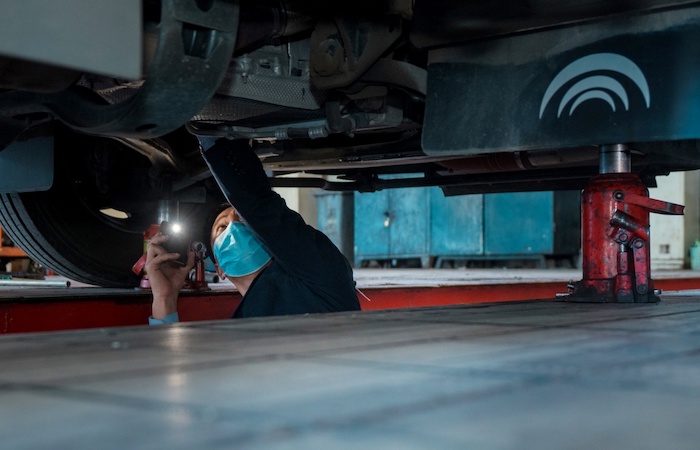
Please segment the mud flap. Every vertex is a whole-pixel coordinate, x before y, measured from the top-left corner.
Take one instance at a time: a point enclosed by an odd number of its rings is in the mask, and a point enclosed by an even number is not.
[[[700,8],[694,7],[636,16],[510,37],[442,51],[429,67],[427,105],[422,147],[428,155],[471,155],[506,151],[563,148],[625,142],[650,142],[700,138]]]
[[[46,191],[52,186],[54,174],[54,136],[42,136],[31,139],[16,141],[0,152],[0,193],[12,193]]]

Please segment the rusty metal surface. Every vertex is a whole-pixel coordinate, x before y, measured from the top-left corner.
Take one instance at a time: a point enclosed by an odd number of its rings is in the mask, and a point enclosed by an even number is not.
[[[4,448],[209,448],[307,448],[441,448],[519,449],[604,448],[697,448],[700,432],[696,422],[700,394],[700,302],[697,297],[666,296],[660,304],[577,304],[549,301],[212,322],[162,327],[139,327],[7,336],[0,337],[0,432]]]

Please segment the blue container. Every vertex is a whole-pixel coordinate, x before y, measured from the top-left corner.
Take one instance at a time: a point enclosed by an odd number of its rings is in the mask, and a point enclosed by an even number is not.
[[[524,193],[505,193],[484,195],[484,255],[529,255],[550,254],[554,253],[553,230],[553,192],[528,192]]]
[[[355,246],[354,250],[356,266],[360,266],[363,261],[378,259],[395,259],[422,258],[428,265],[429,245],[430,230],[429,225],[430,211],[429,192],[424,188],[388,189],[374,193],[355,193]]]
[[[465,255],[481,255],[484,250],[484,235],[483,231],[484,221],[483,215],[484,201],[484,195],[468,195],[445,197],[438,187],[428,188],[430,195],[430,237],[429,248],[432,256],[445,258],[458,257]]]
[[[354,257],[357,268],[371,260],[391,260],[420,258],[422,267],[432,266],[436,260],[438,266],[445,260],[519,259],[527,258],[544,261],[545,256],[563,256],[572,259],[580,250],[580,192],[537,192],[455,196],[446,198],[438,187],[391,189],[373,193],[355,193]]]

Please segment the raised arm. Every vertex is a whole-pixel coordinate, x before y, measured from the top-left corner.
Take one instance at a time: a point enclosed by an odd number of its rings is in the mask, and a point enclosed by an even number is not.
[[[272,190],[260,160],[247,143],[234,141],[221,140],[205,151],[204,156],[214,176],[226,197],[250,227],[260,238],[278,263],[284,266],[288,272],[300,278],[331,285],[352,278],[352,270],[346,259],[326,236],[305,223],[299,214],[289,209],[282,198]]]

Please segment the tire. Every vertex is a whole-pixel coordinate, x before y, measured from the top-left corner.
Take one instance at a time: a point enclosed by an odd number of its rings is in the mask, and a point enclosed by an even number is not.
[[[100,286],[124,288],[138,286],[139,279],[130,269],[143,253],[143,238],[141,233],[124,231],[109,225],[106,221],[102,220],[80,202],[74,201],[57,186],[45,192],[20,194],[0,194],[0,223],[16,245],[22,248],[28,256],[59,274],[76,281]]]
[[[109,165],[116,167],[113,173],[102,174],[102,184],[109,186],[125,186],[129,184],[127,176],[129,164],[134,165],[133,161],[128,159],[134,152],[121,150],[107,141],[68,133],[60,127],[55,135],[54,156],[54,184],[48,191],[24,193],[0,193],[0,224],[15,244],[24,250],[30,258],[61,275],[73,280],[94,285],[124,288],[138,286],[139,279],[130,269],[143,253],[143,233],[150,221],[145,226],[139,211],[133,218],[121,221],[102,214],[99,209],[110,205],[110,189],[101,189],[95,181],[97,177],[90,167],[90,157],[98,154],[103,160],[123,163]],[[152,209],[155,202],[142,202],[137,197],[135,205]],[[95,193],[106,192],[103,197]]]
[[[143,254],[143,231],[157,220],[159,201],[171,195],[169,188],[153,176],[151,164],[147,158],[108,139],[79,135],[59,126],[55,134],[54,155],[54,184],[48,191],[25,193],[0,193],[0,224],[15,244],[24,250],[30,258],[61,275],[75,281],[106,287],[131,288],[139,285],[140,277],[132,273],[132,267]],[[212,179],[201,183],[205,199],[178,202],[178,219],[189,227],[195,241],[208,239],[208,230],[204,230],[207,213],[223,200],[220,191]],[[128,219],[116,219],[101,212],[107,207],[128,213]]]

